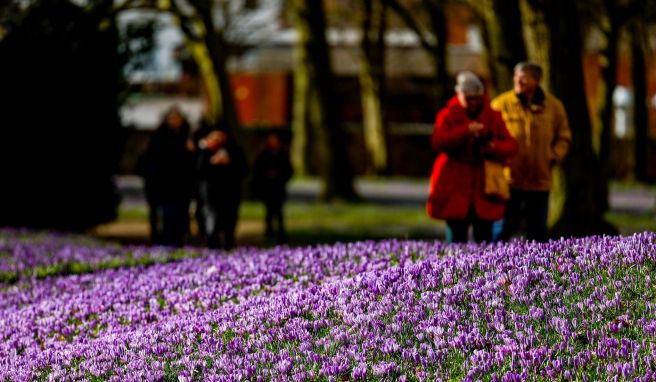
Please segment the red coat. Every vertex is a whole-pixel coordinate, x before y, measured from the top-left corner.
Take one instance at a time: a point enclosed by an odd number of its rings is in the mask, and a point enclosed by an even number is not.
[[[440,153],[434,163],[430,181],[429,197],[427,203],[427,214],[436,219],[464,219],[467,215],[469,206],[473,203],[477,217],[482,220],[498,220],[503,216],[505,205],[503,201],[487,198],[483,192],[483,157],[504,163],[517,152],[517,143],[507,129],[500,113],[490,108],[489,101],[485,98],[482,112],[474,119],[469,118],[466,112],[455,97],[448,102],[447,106],[438,112],[431,140],[433,148]],[[485,127],[478,135],[482,138],[476,139],[469,131],[469,124],[474,121],[482,123]],[[483,142],[493,142],[493,147],[484,146]]]

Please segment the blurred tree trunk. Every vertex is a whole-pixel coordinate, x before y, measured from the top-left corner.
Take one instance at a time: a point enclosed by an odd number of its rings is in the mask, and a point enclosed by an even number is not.
[[[307,31],[301,29],[300,25],[297,21],[297,30],[299,34],[298,40],[294,49],[293,96],[292,115],[292,133],[293,139],[291,145],[291,160],[294,170],[297,175],[307,175],[309,171],[308,163],[310,159],[310,127],[309,114],[311,91],[309,67],[307,53],[304,44],[307,39],[306,35]]]
[[[473,2],[478,9],[482,17],[484,26],[488,60],[493,82],[497,93],[503,92],[512,88],[513,69],[516,64],[527,59],[526,48],[522,34],[517,32],[522,30],[522,23],[519,0],[487,0]]]
[[[295,11],[294,17],[295,26],[299,36],[294,49],[294,70],[293,74],[294,84],[294,90],[292,110],[292,127],[291,160],[296,174],[307,175],[317,171],[321,171],[320,164],[326,162],[329,154],[325,135],[322,130],[320,122],[317,118],[318,102],[315,85],[312,78],[312,67],[309,56],[310,52],[308,45],[310,32],[307,28],[308,24],[298,19],[300,15]]]
[[[445,12],[444,0],[423,0],[424,5],[428,11],[430,16],[432,33],[435,37],[434,48],[432,51],[435,68],[436,78],[435,97],[439,106],[446,104],[453,91],[448,87],[450,82],[447,65],[447,40],[448,30]]]
[[[169,13],[175,17],[186,38],[186,43],[200,69],[205,88],[207,92],[210,122],[224,121],[239,142],[243,142],[243,133],[237,116],[229,74],[226,67],[226,60],[230,53],[230,47],[223,35],[223,31],[216,27],[213,16],[215,3],[213,0],[190,0],[182,2],[178,0],[161,0],[157,1],[145,0],[125,0],[122,2],[116,1],[116,7],[114,13],[130,9],[152,9],[157,11]]]
[[[243,131],[240,126],[235,107],[234,98],[226,63],[230,48],[223,35],[223,31],[216,27],[213,16],[214,4],[212,0],[191,0],[187,3],[195,9],[195,14],[191,16],[185,15],[184,7],[179,5],[176,0],[172,0],[171,4],[175,13],[181,20],[181,27],[189,43],[197,45],[192,50],[203,73],[203,77],[208,91],[210,106],[212,113],[209,117],[215,122],[223,120],[240,143],[244,141]],[[209,62],[202,63],[203,59]]]
[[[371,160],[373,172],[377,174],[384,173],[388,170],[388,158],[385,125],[382,106],[382,101],[384,97],[384,72],[385,36],[387,11],[387,6],[377,1],[374,7],[374,0],[364,0],[364,11],[361,28],[362,34],[361,46],[362,52],[360,60],[360,82],[363,117],[363,131],[365,144]]]
[[[615,107],[613,100],[614,91],[617,85],[618,49],[622,29],[627,25],[632,18],[642,15],[645,4],[639,1],[627,2],[615,0],[603,0],[605,19],[600,23],[606,39],[606,45],[601,53],[605,59],[605,64],[602,68],[603,87],[601,96],[602,104],[600,109],[601,131],[599,156],[603,173],[607,180],[611,178],[611,168],[610,159],[614,124],[613,120]],[[643,67],[642,72],[644,72],[644,62]],[[646,80],[643,76],[642,81]]]
[[[644,27],[639,21],[635,21],[632,30],[631,48],[632,54],[632,76],[634,91],[634,120],[635,134],[634,138],[635,146],[634,160],[635,166],[635,176],[638,181],[648,181],[648,130],[649,126],[647,102],[648,98],[647,93],[647,88],[645,48],[645,43],[647,39]]]
[[[582,35],[577,4],[568,0],[552,0],[542,3],[542,9],[532,8],[537,13],[541,13],[545,22],[545,28],[538,27],[537,31],[546,30],[549,38],[542,43],[552,48],[541,49],[535,53],[543,54],[546,49],[549,59],[549,75],[552,92],[562,100],[566,109],[573,135],[573,141],[569,154],[563,164],[565,179],[565,198],[563,211],[553,229],[554,236],[584,236],[603,233],[617,233],[616,229],[603,219],[608,205],[607,182],[601,170],[599,160],[594,152],[592,144],[592,127],[587,104],[581,54],[583,50]],[[540,41],[533,41],[530,45],[537,49]]]
[[[329,55],[329,49],[325,35],[326,27],[323,1],[311,0],[294,0],[292,4],[294,12],[294,18],[299,35],[299,48],[305,51],[301,56],[306,57],[308,78],[312,88],[310,100],[317,99],[309,103],[309,120],[311,125],[317,126],[318,136],[314,137],[321,157],[320,165],[320,173],[324,181],[324,188],[322,194],[324,200],[347,199],[354,199],[356,195],[353,185],[353,176],[347,149],[347,138],[343,128],[336,96],[334,89],[335,80]]]
[[[601,131],[599,149],[600,166],[602,170],[602,173],[607,182],[610,177],[611,170],[610,166],[611,140],[612,142],[614,107],[613,96],[617,83],[617,77],[618,47],[620,32],[623,22],[619,17],[618,11],[614,0],[604,0],[607,22],[601,24],[606,26],[604,32],[606,39],[606,44],[601,53],[605,59],[605,65],[603,65],[601,71],[603,82],[601,98],[602,102],[600,112]]]
[[[448,72],[447,61],[447,42],[448,32],[445,11],[445,0],[422,0],[421,4],[430,17],[430,30],[426,31],[412,11],[398,0],[382,0],[416,35],[420,42],[420,44],[430,56],[434,64],[435,78],[434,96],[438,105],[443,106],[453,93],[449,87],[450,79]]]
[[[551,90],[550,69],[550,37],[549,28],[545,19],[545,15],[542,9],[532,5],[533,0],[519,0],[522,24],[522,32],[524,37],[527,56],[531,60],[540,64],[543,69],[543,76],[541,84],[546,90]],[[547,5],[542,5],[542,7],[547,7]]]
[[[220,119],[222,117],[234,134],[243,141],[242,133],[237,116],[230,79],[226,66],[226,62],[229,52],[229,47],[223,36],[223,32],[216,29],[213,19],[212,4],[211,0],[196,0],[191,2],[195,5],[200,15],[205,32],[204,37],[204,43],[207,48],[216,80],[218,81],[218,87],[220,91],[217,109],[220,110]]]

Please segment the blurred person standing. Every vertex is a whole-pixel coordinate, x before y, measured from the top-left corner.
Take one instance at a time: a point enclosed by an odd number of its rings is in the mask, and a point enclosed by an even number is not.
[[[248,167],[244,153],[228,130],[224,123],[213,124],[204,122],[194,135],[194,140],[197,151],[197,194],[199,211],[196,216],[199,220],[199,227],[207,246],[211,248],[231,249],[235,243],[235,233],[242,193],[242,183],[248,172]]]
[[[487,196],[484,192],[484,159],[490,160],[503,164],[517,152],[517,143],[507,130],[500,113],[491,109],[488,98],[484,94],[483,82],[473,72],[461,72],[457,77],[456,94],[437,115],[431,139],[432,146],[439,154],[434,163],[430,181],[429,197],[427,203],[427,212],[432,218],[447,220],[447,242],[466,242],[468,238],[468,229],[472,225],[475,242],[492,241],[492,223],[504,215],[504,201],[493,197]]]
[[[523,217],[526,221],[526,239],[543,242],[547,240],[547,220],[549,200],[549,193],[552,187],[552,169],[563,160],[570,147],[572,136],[565,109],[561,101],[541,88],[542,68],[536,63],[525,61],[517,64],[514,69],[513,89],[501,94],[492,101],[492,107],[501,113],[512,136],[516,138],[519,146],[518,156],[511,161],[511,197],[507,205],[500,240],[508,241],[518,229]]]
[[[266,210],[265,224],[266,228],[265,233],[266,239],[270,241],[275,239],[279,244],[286,242],[286,236],[283,211],[283,205],[287,195],[286,186],[293,173],[288,152],[284,150],[278,134],[274,132],[270,132],[267,137],[264,147],[258,154],[254,163],[253,176],[253,186],[255,195],[264,202]]]
[[[193,190],[193,147],[190,140],[190,125],[185,117],[176,105],[166,111],[161,123],[152,135],[144,152],[138,160],[137,171],[144,179],[145,194],[149,208],[149,220],[152,243],[161,245],[182,246],[189,228],[189,208]]]

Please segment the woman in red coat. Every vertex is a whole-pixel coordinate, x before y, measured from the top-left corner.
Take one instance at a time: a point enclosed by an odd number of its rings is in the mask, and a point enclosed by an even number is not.
[[[467,242],[469,225],[473,225],[474,238],[476,242],[492,241],[492,223],[503,217],[505,205],[504,201],[487,197],[483,191],[484,185],[483,158],[505,163],[517,152],[517,143],[507,129],[500,113],[491,109],[481,81],[476,75],[470,72],[462,72],[457,76],[456,94],[443,109],[438,112],[431,140],[433,148],[440,153],[434,163],[430,184],[427,212],[432,218],[447,220],[447,240],[453,242]]]

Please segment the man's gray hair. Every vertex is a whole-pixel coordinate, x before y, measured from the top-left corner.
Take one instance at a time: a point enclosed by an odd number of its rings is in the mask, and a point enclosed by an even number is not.
[[[529,61],[523,61],[519,63],[514,67],[514,72],[522,72],[526,73],[530,75],[534,78],[538,80],[542,78],[543,74],[543,70],[541,66],[535,62]]]

